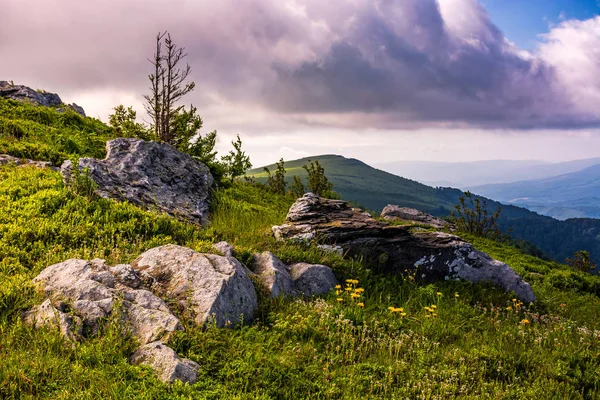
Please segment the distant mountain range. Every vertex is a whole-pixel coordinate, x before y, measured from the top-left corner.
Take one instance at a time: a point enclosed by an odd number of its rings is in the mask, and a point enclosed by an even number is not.
[[[542,179],[580,171],[589,167],[600,164],[600,157],[559,163],[552,163],[540,161],[498,160],[471,162],[460,162],[456,163],[444,162],[407,161],[377,164],[374,166],[391,173],[434,186],[450,186],[460,188],[465,188],[483,185]]]
[[[337,155],[322,155],[285,162],[288,181],[295,175],[306,177],[306,171],[301,167],[311,160],[318,160],[325,170],[326,174],[334,186],[334,190],[342,194],[343,198],[354,202],[376,212],[380,211],[386,204],[395,204],[419,209],[437,216],[447,217],[462,194],[462,190],[446,187],[433,187],[374,168],[356,159],[350,159]],[[537,246],[553,259],[563,262],[577,250],[589,250],[596,262],[600,261],[600,219],[578,218],[561,221],[547,216],[543,216],[529,210],[511,205],[502,205],[502,213],[498,224],[504,232],[511,230],[513,238],[526,240]],[[266,182],[266,175],[261,167],[248,172],[247,176],[255,176],[259,181]],[[501,204],[497,201],[487,200],[489,209],[493,211]],[[276,165],[269,165],[269,169],[274,170]]]
[[[600,218],[600,164],[578,171],[544,179],[521,181],[512,183],[478,186],[468,188],[475,193],[501,202],[524,207],[534,211],[560,219],[585,217]]]

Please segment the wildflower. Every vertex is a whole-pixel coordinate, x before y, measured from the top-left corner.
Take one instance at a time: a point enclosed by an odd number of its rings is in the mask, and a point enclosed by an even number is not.
[[[517,301],[516,297],[515,299],[514,297],[512,300],[513,303],[516,303]]]
[[[341,284],[340,286],[339,284],[334,287],[337,289],[341,289]]]
[[[434,316],[432,317],[436,317],[439,315],[436,313],[431,314]]]
[[[350,287],[346,287],[345,290],[347,291],[351,291],[354,290]]]
[[[388,310],[392,311],[395,309],[393,308],[395,307],[391,306],[387,308],[389,309]]]
[[[566,304],[565,303],[561,303],[560,306],[562,308],[566,308]]]
[[[405,317],[407,314],[404,312],[402,312],[401,315],[403,317]]]
[[[511,311],[512,309],[512,307],[508,306],[510,307],[506,307],[507,312],[508,311]]]
[[[431,305],[432,310],[433,309],[437,309],[437,306],[435,305]]]
[[[351,296],[353,298],[359,298],[360,296],[360,294],[354,293],[352,293]]]
[[[458,298],[459,296],[459,294],[457,293],[455,293],[455,298]]]
[[[338,303],[339,302],[342,302],[343,300],[343,298],[337,298]]]
[[[355,291],[356,293],[360,293],[364,292],[364,289],[362,288],[356,288]]]
[[[360,302],[356,304],[358,305],[356,306],[360,307],[364,307],[364,303],[362,302]]]
[[[436,295],[438,296],[442,296],[442,293],[441,292],[437,292]]]
[[[431,316],[432,315],[428,314],[424,316],[427,318],[430,318]]]
[[[525,325],[530,324],[530,321],[527,319],[523,319],[521,322],[521,324]]]

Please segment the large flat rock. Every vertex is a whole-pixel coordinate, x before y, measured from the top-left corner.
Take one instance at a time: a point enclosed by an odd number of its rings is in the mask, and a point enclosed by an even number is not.
[[[520,299],[527,303],[536,300],[530,285],[526,282],[507,265],[491,258],[457,236],[441,232],[429,231],[413,231],[410,226],[391,226],[385,222],[377,220],[367,213],[352,207],[345,201],[324,199],[309,193],[292,204],[285,224],[272,227],[276,239],[316,243],[341,247],[346,255],[360,257],[366,260],[375,270],[391,273],[402,273],[409,272],[422,281],[431,282],[440,280],[459,279],[476,282],[490,282],[507,291],[514,291]]]

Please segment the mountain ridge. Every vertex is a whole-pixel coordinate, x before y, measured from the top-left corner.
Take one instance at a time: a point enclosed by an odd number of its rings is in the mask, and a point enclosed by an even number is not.
[[[358,159],[350,159],[337,155],[326,155],[307,157],[285,162],[287,173],[286,179],[289,183],[294,175],[307,176],[301,166],[309,160],[318,160],[324,168],[327,176],[334,186],[334,190],[342,194],[343,198],[356,203],[376,212],[380,212],[388,203],[418,209],[436,216],[447,217],[464,192],[460,189],[445,187],[431,187],[410,179],[403,178],[372,167]],[[535,245],[555,260],[563,261],[576,251],[584,249],[590,251],[595,261],[600,261],[600,220],[587,218],[574,218],[563,221],[558,220],[515,205],[506,205],[494,200],[479,197],[487,202],[489,211],[492,212],[499,206],[503,208],[498,223],[503,232],[510,232],[515,239],[523,239]],[[248,171],[246,176],[253,176],[260,182],[266,182],[266,174],[262,167]],[[273,170],[276,166],[272,164],[265,167]]]

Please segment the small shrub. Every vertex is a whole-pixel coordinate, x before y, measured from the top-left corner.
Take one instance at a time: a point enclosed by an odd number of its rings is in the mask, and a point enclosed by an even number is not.
[[[459,231],[470,233],[482,237],[488,237],[493,238],[500,237],[501,233],[496,223],[501,213],[501,206],[493,214],[489,214],[487,207],[487,201],[476,197],[471,192],[467,191],[459,199],[459,204],[455,205],[455,209],[451,214],[451,218]]]
[[[573,259],[567,258],[566,261],[567,265],[574,269],[582,272],[593,273],[596,268],[596,264],[591,261],[590,252],[583,250],[579,251],[575,251]]]
[[[68,186],[74,193],[87,199],[91,201],[96,197],[95,190],[97,189],[97,185],[90,176],[90,172],[89,168],[85,167],[82,172],[80,168],[78,160],[73,160],[72,163],[73,167],[72,169],[70,178],[68,182]]]

